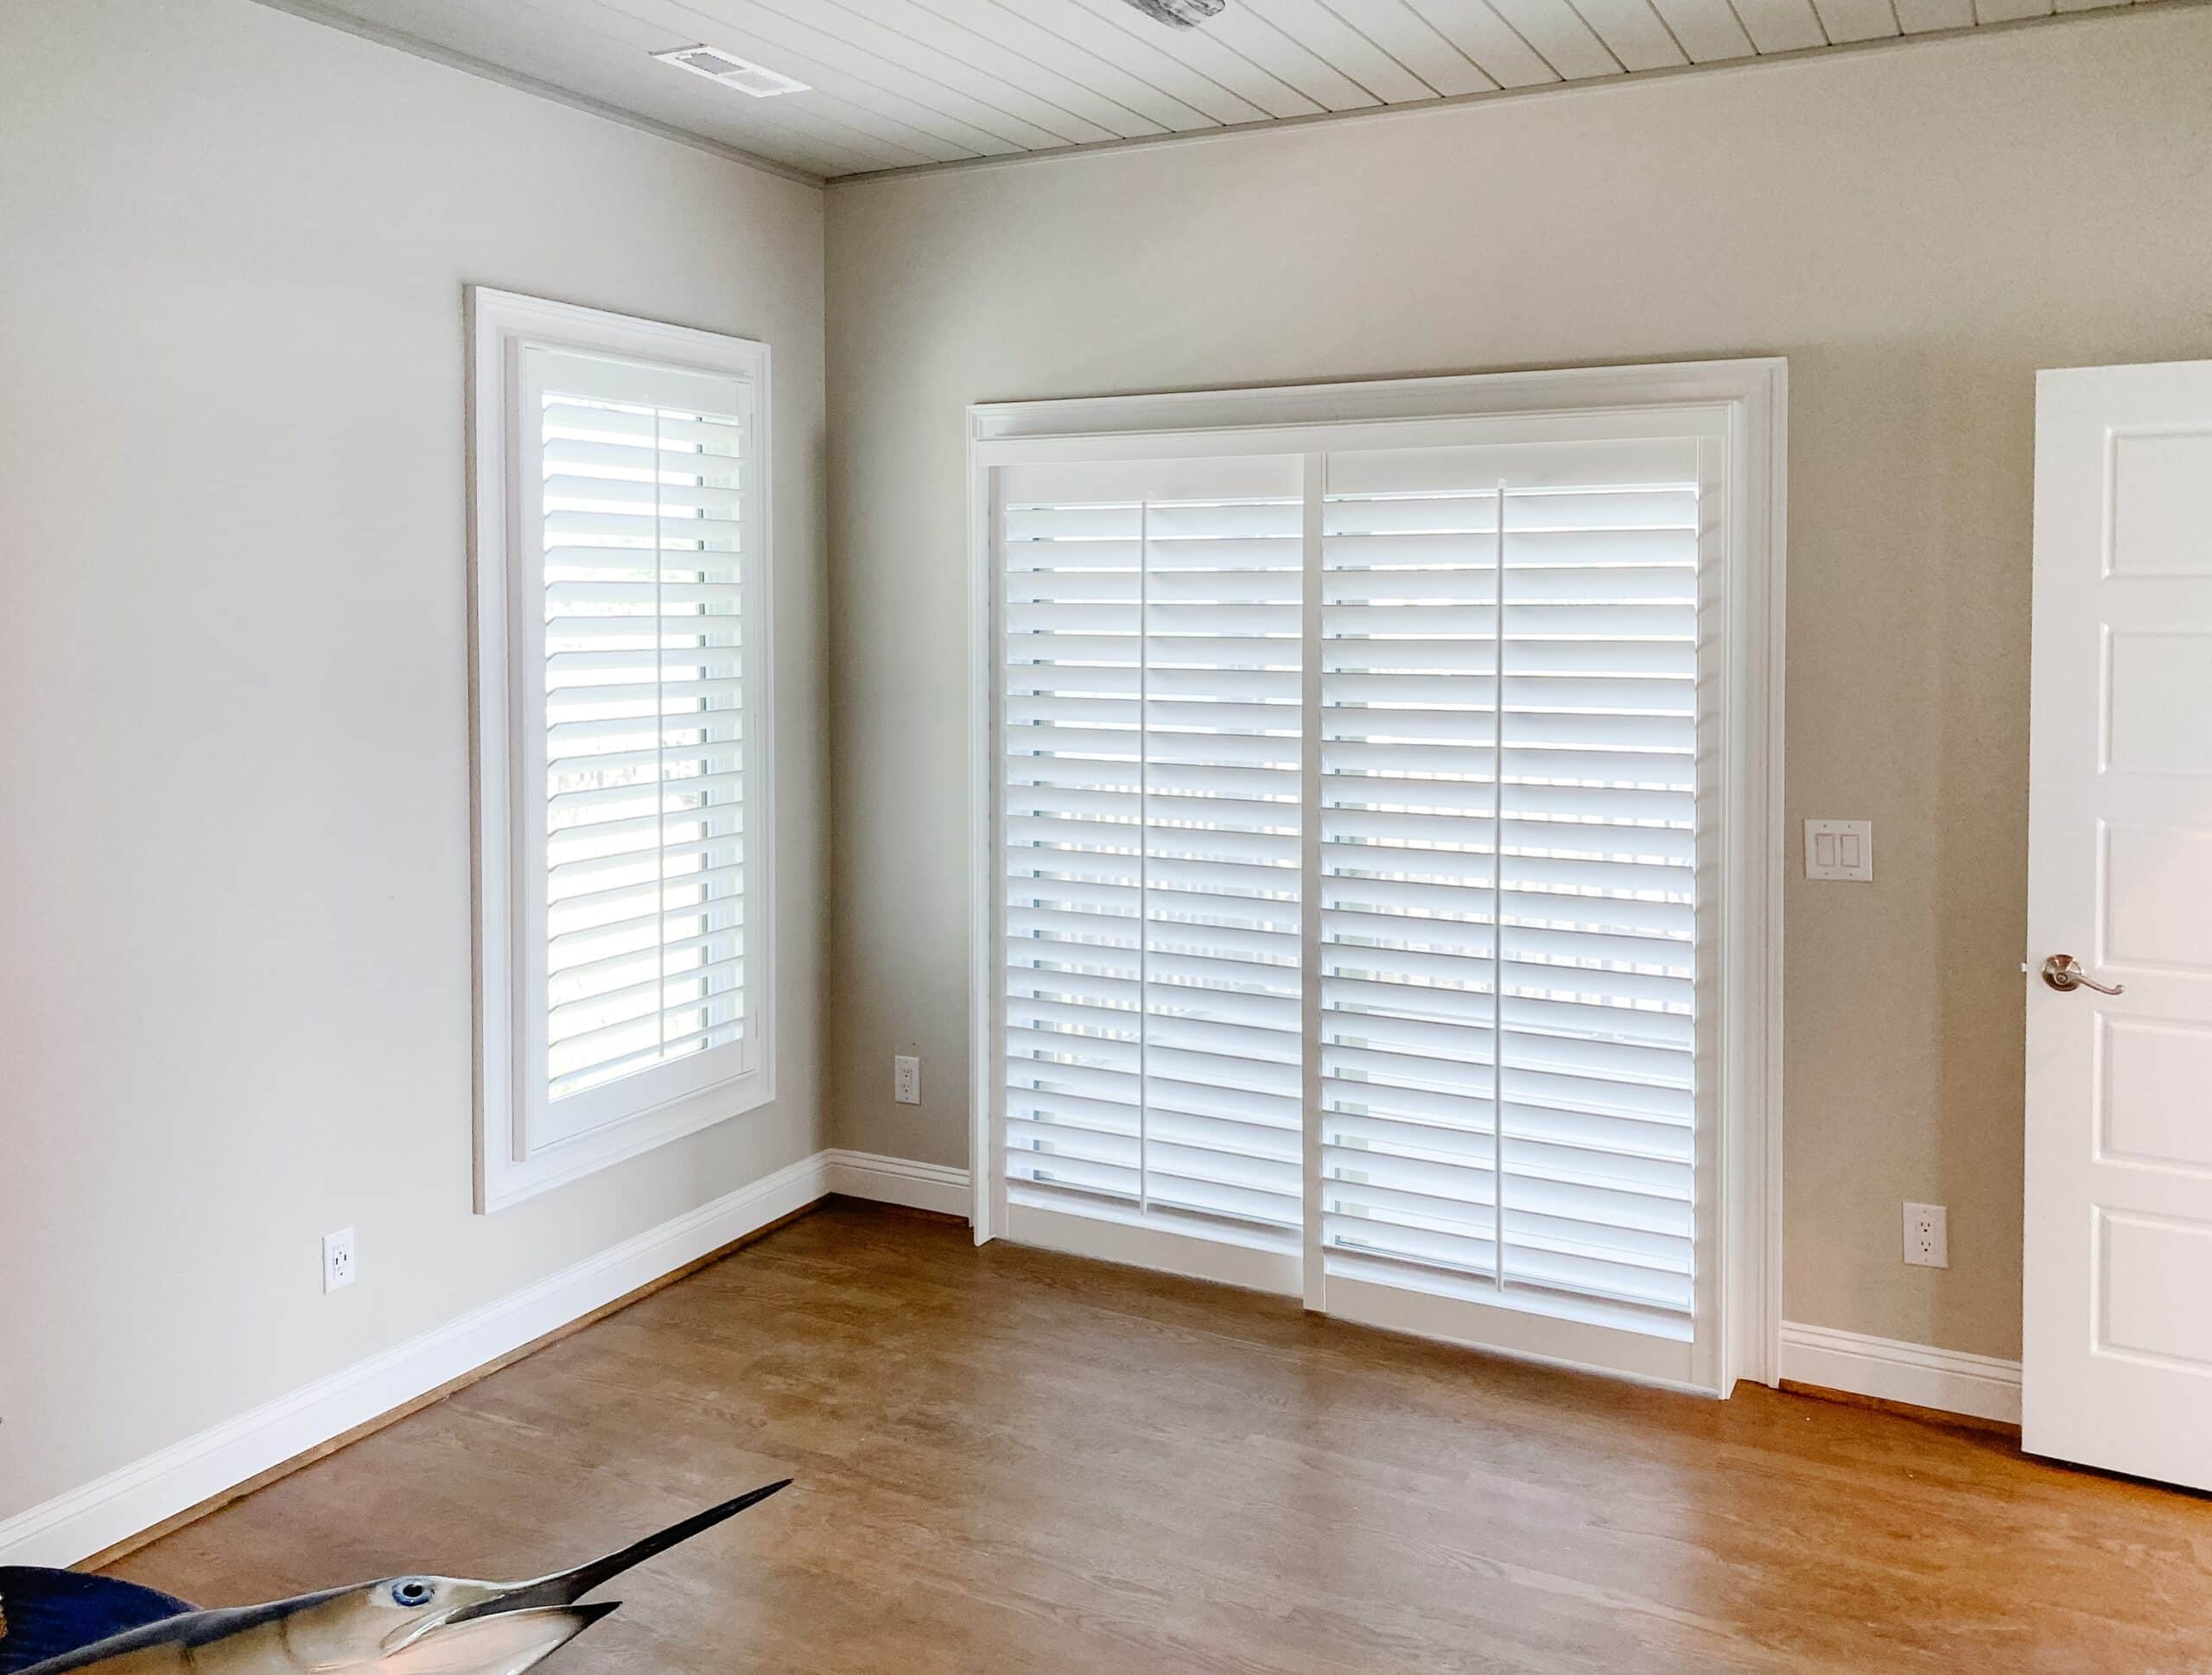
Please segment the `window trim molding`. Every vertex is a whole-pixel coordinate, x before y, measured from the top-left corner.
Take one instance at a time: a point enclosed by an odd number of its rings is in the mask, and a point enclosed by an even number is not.
[[[473,858],[474,1209],[491,1214],[766,1104],[776,1096],[774,796],[771,350],[765,343],[473,285],[465,288],[469,587],[469,683]],[[522,563],[515,479],[510,469],[520,350],[535,346],[578,351],[748,379],[753,386],[760,559],[746,624],[747,1025],[758,1049],[752,1069],[696,1091],[554,1143],[527,1146],[517,1091],[512,951],[520,914],[520,885],[511,845],[520,739],[513,725],[510,631]]]
[[[1720,938],[1729,1024],[1718,1057],[1723,1215],[1719,1218],[1719,1395],[1744,1378],[1772,1386],[1781,1378],[1783,943],[1787,359],[1756,358],[976,404],[969,408],[969,555],[970,1149],[975,1239],[980,1244],[1007,1233],[1009,1221],[999,1138],[996,769],[1001,742],[995,677],[998,616],[992,471],[1018,460],[1325,449],[1351,426],[1371,446],[1411,445],[1485,441],[1508,425],[1524,436],[1530,424],[1562,441],[1599,416],[1656,409],[1721,408],[1728,421],[1730,641],[1721,726],[1726,777]]]

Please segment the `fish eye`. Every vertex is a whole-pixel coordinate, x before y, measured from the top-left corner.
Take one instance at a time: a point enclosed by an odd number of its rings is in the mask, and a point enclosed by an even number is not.
[[[393,1583],[390,1594],[394,1602],[404,1607],[414,1608],[427,1604],[432,1598],[435,1590],[432,1583],[421,1578],[407,1578]]]

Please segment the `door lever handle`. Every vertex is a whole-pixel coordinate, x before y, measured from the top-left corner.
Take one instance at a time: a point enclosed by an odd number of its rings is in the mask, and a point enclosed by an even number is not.
[[[2043,963],[2040,973],[2043,980],[2051,989],[2063,993],[2070,992],[2079,987],[2086,987],[2107,995],[2119,995],[2125,993],[2125,985],[2107,985],[2089,978],[2071,954],[2059,954],[2048,957]]]

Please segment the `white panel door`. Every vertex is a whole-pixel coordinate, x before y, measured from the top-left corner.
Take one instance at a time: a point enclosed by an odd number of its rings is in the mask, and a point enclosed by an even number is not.
[[[2047,371],[2039,379],[2034,569],[2027,1034],[2024,1443],[2031,1452],[2212,1489],[2212,362]],[[2087,980],[2051,986],[2044,966],[2070,955]]]

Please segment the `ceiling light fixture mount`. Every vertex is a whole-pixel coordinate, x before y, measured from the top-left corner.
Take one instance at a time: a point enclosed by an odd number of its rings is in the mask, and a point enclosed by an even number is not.
[[[1127,0],[1128,3],[1160,22],[1179,29],[1194,29],[1207,19],[1217,16],[1224,10],[1226,0]]]
[[[700,75],[755,98],[766,98],[810,91],[810,85],[718,48],[700,45],[650,54],[652,58]]]

